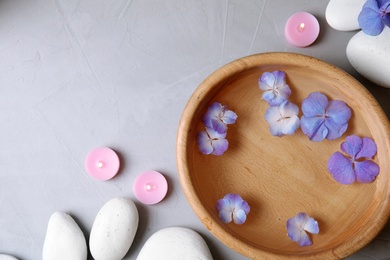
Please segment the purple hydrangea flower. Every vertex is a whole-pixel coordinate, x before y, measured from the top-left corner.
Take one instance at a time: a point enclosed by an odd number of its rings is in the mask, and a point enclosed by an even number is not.
[[[215,130],[220,133],[223,133],[227,131],[227,124],[234,124],[237,118],[237,115],[232,111],[227,109],[227,106],[222,105],[218,102],[215,102],[209,106],[207,112],[203,115],[202,120],[206,127],[211,128]]]
[[[366,183],[372,182],[379,173],[379,166],[371,160],[377,151],[377,147],[374,141],[367,137],[361,138],[355,135],[346,137],[346,142],[343,142],[340,147],[343,152],[347,154],[347,156],[339,152],[334,153],[330,158],[328,162],[328,169],[335,180],[343,184],[351,184],[356,181]]]
[[[291,90],[287,84],[286,85],[285,72],[276,70],[272,72],[264,72],[258,81],[259,86],[261,90],[264,90],[264,93],[262,94],[262,98],[267,101],[270,106],[277,106],[281,104],[284,100],[288,99],[291,93]]]
[[[318,92],[312,92],[302,103],[302,109],[303,115],[301,118],[301,128],[304,134],[308,136],[310,140],[316,142],[321,141],[326,138],[332,140],[339,138],[348,128],[348,121],[351,116],[351,109],[343,101],[337,100],[328,101],[327,97],[323,94]]]
[[[312,245],[312,242],[309,236],[306,232],[306,231],[313,234],[317,234],[319,233],[319,229],[318,222],[312,218],[307,214],[302,212],[299,212],[295,217],[291,218],[287,221],[287,226],[288,235],[292,240],[296,242],[301,246],[308,246]]]
[[[361,27],[363,32],[367,34],[372,36],[376,36],[380,34],[383,30],[385,25],[390,27],[390,0],[368,0],[363,6],[362,10],[358,17],[359,26]]]
[[[279,106],[271,106],[267,109],[265,114],[265,118],[268,123],[270,127],[271,134],[275,136],[279,136],[290,135],[294,134],[299,127],[300,123],[298,116],[299,111],[299,107],[285,99]]]
[[[226,132],[222,133],[221,133],[211,128],[207,128],[206,126],[206,129],[198,133],[197,137],[196,135],[196,140],[198,144],[199,151],[204,154],[222,155],[228,148],[228,142],[226,138],[225,140],[226,134]]]
[[[246,220],[247,215],[250,211],[250,207],[247,202],[242,199],[240,195],[234,194],[228,194],[224,196],[224,198],[217,201],[216,208],[218,210],[221,221],[225,223],[229,223],[233,220],[235,224],[242,225]]]

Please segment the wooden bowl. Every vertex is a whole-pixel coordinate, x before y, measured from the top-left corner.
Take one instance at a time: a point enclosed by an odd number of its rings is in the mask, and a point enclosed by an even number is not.
[[[345,258],[369,243],[385,225],[389,217],[390,179],[390,125],[386,115],[371,94],[355,79],[340,69],[312,57],[290,53],[264,53],[243,58],[227,64],[210,75],[196,90],[191,97],[183,113],[178,130],[177,143],[177,164],[181,185],[192,208],[199,218],[211,233],[230,248],[250,258],[257,259],[292,259],[297,258],[330,259]],[[264,71],[285,70],[287,82],[293,92],[289,99],[300,107],[302,101],[310,93],[316,91],[323,93],[331,100],[344,100],[353,112],[347,132],[340,138],[332,141],[312,142],[299,129],[293,136],[275,137],[270,134],[269,127],[263,116],[268,106],[261,97],[262,93],[258,86],[258,79]],[[374,160],[380,167],[380,173],[374,182],[367,184],[356,183],[349,185],[343,185],[335,181],[327,169],[327,161],[333,153],[340,150],[340,144],[345,141],[345,137],[352,134],[370,137],[376,141],[378,150]],[[213,101],[218,101],[237,113],[238,118],[235,124],[229,125],[227,133],[229,148],[222,156],[206,155],[200,153],[195,139],[197,133],[205,128],[200,118]],[[244,225],[225,224],[220,221],[216,207],[216,201],[222,198],[228,193],[238,193],[250,204],[251,210]],[[320,234],[311,236],[313,242],[311,246],[301,247],[287,237],[286,220],[294,216],[299,212],[305,212],[317,220],[320,228]]]

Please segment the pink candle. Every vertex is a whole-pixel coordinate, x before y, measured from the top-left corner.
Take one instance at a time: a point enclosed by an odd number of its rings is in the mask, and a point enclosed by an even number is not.
[[[150,170],[151,171],[146,171],[140,174],[135,180],[133,186],[133,190],[135,195],[138,200],[144,204],[149,204],[147,205],[155,204],[161,201],[165,196],[167,192],[168,186],[167,182],[164,176],[160,173],[156,171]]]
[[[299,12],[292,15],[287,21],[285,27],[285,36],[289,43],[295,46],[300,47],[306,47],[312,44],[317,38],[319,34],[320,28],[318,20],[311,14],[306,12]]]
[[[105,147],[99,147],[92,150],[87,156],[85,160],[85,168],[88,174],[94,178],[100,180],[108,180],[114,177],[117,173],[119,169],[120,165],[119,157],[112,149]]]

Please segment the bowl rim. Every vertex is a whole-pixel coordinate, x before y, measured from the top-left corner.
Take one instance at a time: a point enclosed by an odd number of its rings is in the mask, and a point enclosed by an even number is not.
[[[390,153],[390,125],[388,117],[371,93],[358,81],[351,75],[339,68],[317,58],[297,53],[283,52],[266,52],[248,56],[234,60],[219,68],[207,77],[197,88],[193,93],[187,103],[183,111],[179,124],[176,142],[176,161],[179,178],[182,189],[192,209],[203,224],[216,238],[232,249],[241,254],[254,259],[261,257],[286,258],[291,259],[314,258],[319,259],[328,258],[344,258],[351,255],[365,246],[374,239],[383,228],[389,219],[390,213],[390,188],[387,188],[385,198],[375,210],[376,214],[372,214],[368,223],[374,223],[371,225],[364,225],[368,228],[358,232],[358,234],[345,242],[329,250],[320,251],[310,255],[291,255],[267,251],[243,242],[230,234],[218,223],[213,222],[213,218],[206,208],[201,202],[201,200],[194,187],[188,167],[187,168],[188,156],[187,151],[189,148],[187,141],[192,130],[191,126],[197,114],[198,107],[203,103],[207,103],[210,95],[214,96],[219,88],[215,89],[216,84],[227,80],[236,74],[256,67],[262,64],[270,65],[277,64],[281,61],[287,65],[292,65],[297,64],[301,61],[309,62],[313,64],[317,64],[334,73],[356,86],[356,93],[354,93],[356,99],[363,98],[368,101],[373,114],[372,120],[381,122],[380,126],[368,124],[369,130],[377,132],[388,142],[383,142],[385,152]]]

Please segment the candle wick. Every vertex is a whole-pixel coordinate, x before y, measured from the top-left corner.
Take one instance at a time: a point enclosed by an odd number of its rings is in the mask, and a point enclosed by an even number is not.
[[[103,168],[104,164],[103,163],[99,161],[97,165],[98,167],[99,168]]]
[[[148,183],[144,185],[146,186],[145,187],[146,191],[151,191],[155,189],[156,188],[155,185]]]
[[[305,28],[305,24],[304,23],[300,23],[300,25],[298,27],[298,31],[302,32],[302,30],[303,32]]]

